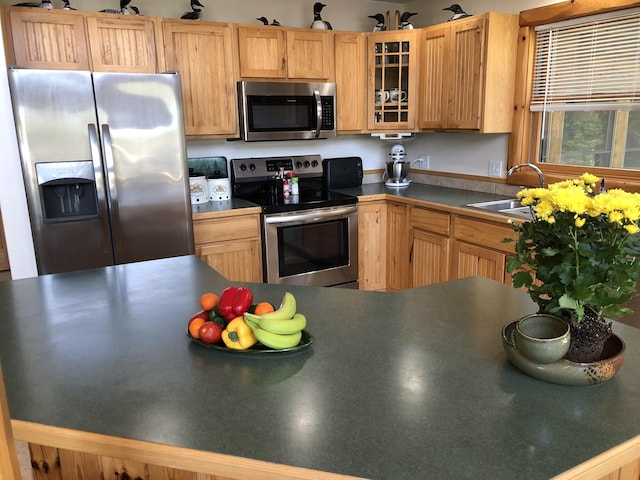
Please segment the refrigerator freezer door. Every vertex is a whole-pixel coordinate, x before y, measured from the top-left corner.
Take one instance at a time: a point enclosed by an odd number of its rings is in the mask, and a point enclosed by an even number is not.
[[[113,258],[101,160],[98,148],[97,156],[92,156],[89,139],[89,125],[97,123],[91,76],[89,72],[37,70],[33,69],[10,69],[8,73],[29,211],[38,270],[39,274],[62,272],[113,264]],[[38,184],[36,165],[51,162],[93,162],[95,180],[88,184],[72,177],[73,173],[60,168],[56,182],[60,184],[50,190],[54,193],[47,198],[43,193],[43,187]],[[57,209],[65,212],[64,218],[53,219],[44,217],[45,200],[51,202],[63,202]],[[88,219],[84,213],[88,210],[97,210],[98,215]],[[78,207],[78,203],[95,202],[90,206]]]
[[[111,210],[111,219],[115,264],[194,253],[193,234],[180,82],[179,74],[172,73],[147,75],[143,74],[93,73],[100,138],[104,157],[107,195]]]

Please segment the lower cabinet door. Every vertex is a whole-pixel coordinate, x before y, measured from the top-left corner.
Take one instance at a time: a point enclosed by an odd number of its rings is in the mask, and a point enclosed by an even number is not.
[[[505,274],[506,254],[501,252],[478,246],[456,241],[453,248],[454,263],[453,268],[454,278],[461,278],[478,275],[486,277],[503,283],[505,279]]]
[[[412,287],[417,287],[447,281],[449,276],[450,239],[442,236],[433,234],[419,229],[414,229],[410,257],[412,281]]]
[[[230,281],[249,282],[262,282],[261,247],[258,239],[247,239],[230,242],[225,242],[196,246],[196,255]]]

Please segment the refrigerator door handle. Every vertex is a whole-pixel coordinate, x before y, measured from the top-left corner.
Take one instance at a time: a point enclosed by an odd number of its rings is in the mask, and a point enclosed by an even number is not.
[[[113,244],[114,254],[120,250],[120,241],[119,226],[120,222],[117,189],[112,145],[109,124],[102,124],[101,127],[106,176],[107,193],[111,209],[111,213],[113,221],[111,226],[113,235]]]
[[[95,169],[99,169],[98,172],[102,171],[101,160],[97,129],[96,125],[91,122],[88,126],[88,130],[91,158]],[[100,216],[102,235],[103,251],[106,253],[111,251],[111,247],[110,230],[107,212],[103,211],[100,211]],[[101,178],[101,174],[96,176],[96,182],[100,181]]]

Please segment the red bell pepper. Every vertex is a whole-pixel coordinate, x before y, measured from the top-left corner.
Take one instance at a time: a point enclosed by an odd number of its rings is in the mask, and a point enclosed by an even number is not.
[[[229,287],[222,292],[217,309],[220,315],[228,321],[230,321],[236,317],[242,315],[250,309],[253,299],[253,294],[247,287]]]

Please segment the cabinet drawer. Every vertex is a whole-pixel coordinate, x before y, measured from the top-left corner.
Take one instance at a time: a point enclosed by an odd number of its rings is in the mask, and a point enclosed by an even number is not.
[[[427,231],[447,236],[450,236],[450,215],[446,213],[416,207],[412,207],[410,211],[410,225],[421,229]]]
[[[502,240],[508,237],[512,239],[514,235],[513,228],[506,222],[502,224],[493,223],[476,220],[464,217],[456,217],[454,220],[454,235],[455,239],[509,253],[514,252],[514,243],[503,243]]]
[[[260,238],[259,221],[259,217],[257,216],[234,218],[227,218],[219,220],[210,220],[194,221],[194,239],[196,245],[232,240],[243,238]]]

